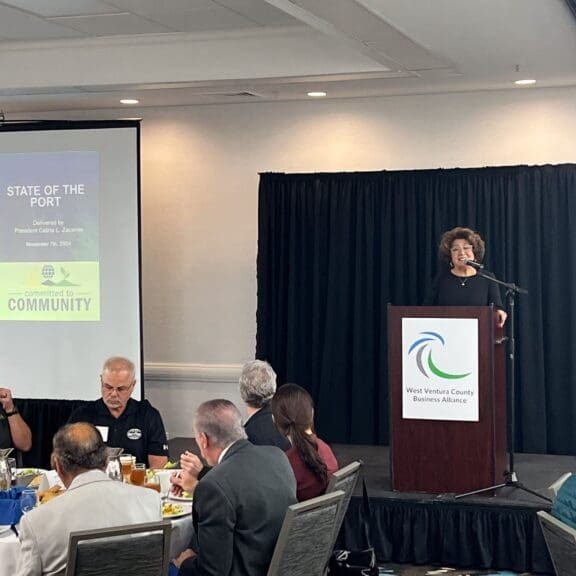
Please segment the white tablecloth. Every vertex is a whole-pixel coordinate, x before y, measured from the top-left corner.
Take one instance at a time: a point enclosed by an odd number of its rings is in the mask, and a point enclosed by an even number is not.
[[[20,548],[20,543],[13,531],[8,530],[0,533],[0,576],[14,576],[16,570]],[[192,535],[192,516],[190,514],[183,517],[177,518],[172,520],[171,552],[170,558],[175,558],[187,547]]]
[[[193,533],[192,518],[192,514],[185,515],[186,516],[172,520],[171,547],[171,559],[177,557],[181,552],[187,548]]]
[[[0,576],[13,576],[16,570],[17,563],[20,550],[20,544],[18,539],[14,533],[10,530],[0,533]]]

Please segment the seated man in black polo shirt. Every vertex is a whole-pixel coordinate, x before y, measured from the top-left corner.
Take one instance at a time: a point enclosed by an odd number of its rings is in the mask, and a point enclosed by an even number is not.
[[[20,414],[13,401],[11,389],[6,388],[0,388],[0,448],[4,449],[12,447],[23,452],[30,450],[32,443],[32,435],[29,427]]]
[[[166,434],[160,413],[147,400],[137,401],[130,397],[136,383],[134,363],[124,357],[112,357],[105,361],[101,376],[102,398],[79,408],[70,416],[69,423],[80,422],[89,422],[100,430],[108,446],[122,448],[125,452],[136,457],[136,461],[146,463],[151,468],[161,468],[168,462],[168,450]]]

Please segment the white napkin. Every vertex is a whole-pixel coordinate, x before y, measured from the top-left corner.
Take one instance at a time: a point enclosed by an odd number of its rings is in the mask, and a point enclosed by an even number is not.
[[[58,484],[63,489],[65,489],[64,484],[60,478],[55,470],[51,470],[44,473],[40,482],[39,486],[39,490],[42,491],[47,490]]]

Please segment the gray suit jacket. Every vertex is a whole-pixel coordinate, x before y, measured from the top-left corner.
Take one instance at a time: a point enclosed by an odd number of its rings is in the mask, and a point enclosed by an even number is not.
[[[179,576],[266,576],[277,538],[289,505],[296,503],[296,481],[291,467],[284,453],[277,447],[252,445],[248,440],[240,440],[233,444],[225,454],[221,462],[207,473],[198,484],[194,493],[193,518],[198,556],[187,560],[182,564]]]
[[[69,534],[74,531],[95,529],[157,521],[162,519],[160,495],[155,491],[110,480],[101,470],[93,470],[76,476],[66,493],[35,509],[22,518],[20,525],[21,552],[16,576],[53,576],[64,574],[66,568]]]

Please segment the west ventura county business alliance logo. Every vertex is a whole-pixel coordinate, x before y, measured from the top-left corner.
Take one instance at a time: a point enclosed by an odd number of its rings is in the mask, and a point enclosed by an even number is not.
[[[429,380],[431,374],[441,379],[450,381],[461,380],[469,376],[472,372],[462,373],[456,373],[447,371],[440,368],[436,365],[433,356],[433,349],[440,344],[444,348],[446,345],[445,338],[437,332],[429,331],[420,332],[419,337],[409,347],[408,356],[415,352],[414,356],[417,367],[420,373]]]
[[[427,328],[421,318],[417,319],[420,324],[405,341],[405,351],[403,355],[402,398],[402,410],[403,418],[443,420],[478,421],[478,405],[477,326],[467,319],[453,319],[436,320],[436,324],[446,324],[445,329]]]

